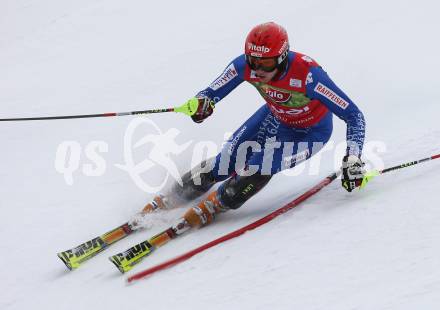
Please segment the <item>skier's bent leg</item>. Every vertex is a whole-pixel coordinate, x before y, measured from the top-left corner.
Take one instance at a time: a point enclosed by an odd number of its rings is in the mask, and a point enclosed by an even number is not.
[[[212,159],[201,163],[197,169],[191,170],[186,173],[182,176],[182,186],[176,181],[168,192],[164,194],[159,194],[149,203],[144,207],[143,212],[148,213],[160,209],[171,209],[182,205],[199,197],[205,193],[217,182],[212,171],[205,172],[208,164],[212,164]]]
[[[245,202],[258,192],[269,182],[273,175],[263,175],[258,173],[251,176],[236,176],[227,180],[218,190],[219,198],[223,206],[227,209],[237,209],[242,206]]]
[[[197,206],[191,208],[185,213],[184,217],[187,223],[192,227],[199,227],[207,225],[213,221],[216,214],[227,211],[231,209],[237,209],[242,206],[245,202],[262,189],[270,180],[272,176],[268,175],[255,174],[251,176],[239,176],[231,177],[220,186],[218,190],[213,192]]]
[[[190,171],[183,175],[182,180],[182,185],[175,183],[171,191],[175,195],[185,201],[190,201],[195,199],[201,196],[209,190],[216,182],[215,178],[212,172],[204,173]]]

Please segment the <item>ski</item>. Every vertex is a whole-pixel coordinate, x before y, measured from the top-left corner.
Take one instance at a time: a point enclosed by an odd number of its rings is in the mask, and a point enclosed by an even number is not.
[[[130,270],[136,265],[158,248],[169,242],[170,240],[175,238],[191,228],[185,219],[181,218],[176,224],[146,240],[142,242],[131,247],[125,251],[114,255],[108,258],[118,269],[122,274]]]
[[[144,216],[157,210],[166,208],[164,202],[164,197],[159,194],[148,204],[130,221],[98,237],[92,239],[73,248],[56,254],[63,262],[69,270],[73,270],[79,267],[84,262],[88,260],[104,250],[113,244],[130,235],[134,232],[142,228],[136,219],[137,216]]]
[[[90,259],[107,248],[108,247],[113,244],[131,234],[136,230],[128,222],[98,237],[94,238],[71,249],[58,253],[56,254],[63,262],[69,270],[73,270],[77,268],[84,262]]]

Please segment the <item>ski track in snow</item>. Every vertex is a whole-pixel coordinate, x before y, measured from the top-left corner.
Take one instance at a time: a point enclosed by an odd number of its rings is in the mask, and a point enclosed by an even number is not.
[[[352,194],[346,193],[337,180],[301,205],[261,227],[200,254],[183,263],[130,286],[106,258],[166,228],[184,212],[185,208],[161,212],[144,219],[146,229],[116,244],[74,272],[68,272],[56,256],[57,252],[72,247],[123,223],[137,212],[153,196],[140,191],[126,173],[113,165],[123,163],[123,137],[131,117],[126,118],[0,124],[0,205],[2,224],[0,228],[1,272],[0,309],[114,309],[136,307],[156,309],[319,309],[331,310],[440,309],[440,200],[438,196],[440,159],[377,177],[366,189]],[[251,27],[263,21],[274,20],[287,27],[294,48],[316,58],[365,113],[367,124],[367,141],[382,141],[388,150],[380,156],[387,167],[440,153],[440,129],[438,123],[438,78],[440,45],[434,39],[440,26],[437,16],[439,5],[431,0],[359,3],[346,0],[327,2],[278,1],[275,10],[273,3],[238,2],[200,3],[195,1],[154,3],[92,0],[86,1],[44,0],[37,2],[18,0],[0,2],[0,117],[11,117],[140,110],[172,105],[183,102],[214,79],[231,59],[242,53],[243,40]],[[259,219],[298,196],[334,170],[334,155],[324,154],[319,175],[275,176],[265,189],[240,209],[220,216],[214,225],[187,234],[160,249],[136,267],[129,275],[194,248]],[[197,126],[181,115],[167,114],[151,117],[164,132],[173,126],[181,131],[177,142],[212,140],[220,144],[225,132],[234,130],[263,103],[251,86],[243,85],[222,101],[209,121]],[[56,149],[62,141],[78,141],[83,149],[92,141],[105,141],[110,149],[104,154],[108,168],[102,177],[85,177],[80,170],[73,173],[74,185],[68,186],[54,167]],[[337,143],[345,139],[345,124],[335,118],[333,140]],[[180,172],[190,168],[191,154],[187,152],[178,159]],[[162,171],[152,169],[151,182],[159,182]],[[83,154],[81,165],[89,163]]]

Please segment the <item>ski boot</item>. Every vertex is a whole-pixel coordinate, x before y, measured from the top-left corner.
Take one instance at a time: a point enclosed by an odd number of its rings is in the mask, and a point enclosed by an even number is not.
[[[211,223],[214,219],[217,214],[224,212],[228,210],[228,208],[223,207],[219,200],[217,191],[214,191],[205,199],[196,206],[191,208],[185,213],[183,217],[190,227],[200,227],[205,226]]]
[[[153,212],[160,209],[165,209],[169,208],[168,202],[164,195],[160,194],[156,196],[155,196],[152,201],[147,204],[142,210],[141,213],[144,214]]]

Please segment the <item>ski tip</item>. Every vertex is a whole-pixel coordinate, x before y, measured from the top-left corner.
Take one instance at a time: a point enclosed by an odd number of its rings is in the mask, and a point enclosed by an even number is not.
[[[70,262],[63,254],[65,252],[59,252],[61,253],[57,253],[57,255],[62,261],[69,270],[72,271],[74,268]]]
[[[122,265],[121,265],[117,259],[118,258],[115,258],[116,255],[109,257],[109,261],[111,261],[117,268],[122,274],[124,274],[126,270],[125,271]]]

